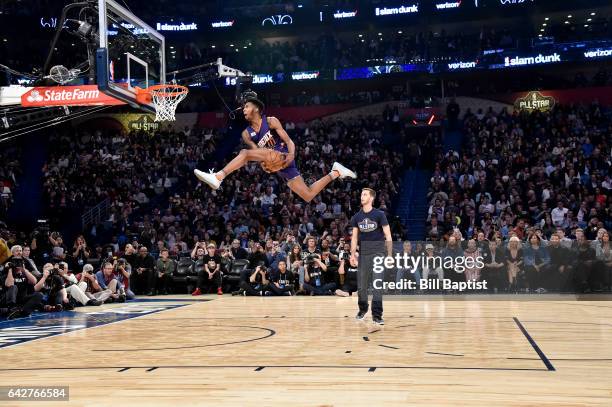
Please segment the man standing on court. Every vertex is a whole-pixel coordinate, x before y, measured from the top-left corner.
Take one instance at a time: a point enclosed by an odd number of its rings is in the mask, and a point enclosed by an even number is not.
[[[368,287],[375,278],[384,278],[384,272],[374,276],[373,269],[373,261],[375,256],[392,256],[392,240],[390,228],[385,214],[382,210],[373,208],[373,203],[377,193],[372,188],[364,188],[361,193],[361,210],[351,218],[352,233],[350,262],[357,263],[356,256],[358,242],[360,254],[358,278],[358,299],[359,311],[356,317],[357,320],[363,320],[368,311]],[[384,325],[383,317],[382,290],[374,288],[372,303],[372,319],[375,324]]]

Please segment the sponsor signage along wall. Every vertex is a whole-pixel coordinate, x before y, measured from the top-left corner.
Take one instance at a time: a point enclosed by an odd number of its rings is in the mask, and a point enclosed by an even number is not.
[[[435,6],[437,10],[444,10],[457,9],[461,7],[462,1],[448,1],[446,2],[439,2],[435,3]]]
[[[506,67],[521,66],[533,65],[553,63],[561,62],[561,55],[557,53],[548,55],[544,55],[540,54],[536,56],[523,56],[505,57],[504,64]]]
[[[302,72],[293,72],[291,75],[291,79],[294,80],[307,80],[318,79],[320,75],[320,71],[304,71]]]
[[[536,91],[530,91],[525,97],[516,99],[514,103],[515,109],[522,110],[532,111],[536,110],[541,111],[547,111],[551,109],[555,106],[556,100],[551,96],[543,96],[540,92]]]
[[[588,59],[600,58],[611,57],[612,55],[612,48],[602,49],[597,48],[599,49],[592,49],[585,51],[584,52],[584,57]]]
[[[290,15],[282,15],[278,14],[280,15],[273,15],[269,17],[264,18],[261,23],[262,26],[288,25],[293,24],[293,17]]]
[[[448,70],[454,71],[452,70],[459,70],[476,68],[477,62],[473,61],[463,62],[465,61],[460,61],[458,62],[449,63],[447,64]]]
[[[413,4],[411,5],[403,5],[395,7],[375,7],[375,16],[379,17],[380,16],[386,16],[397,15],[419,13],[419,4]]]
[[[214,28],[224,28],[233,27],[235,22],[235,20],[230,20],[232,21],[216,21],[211,23],[211,27]]]
[[[96,85],[79,85],[75,86],[35,87],[29,90],[21,96],[21,106],[70,106],[93,105],[122,105],[126,103],[113,98],[100,91]]]
[[[171,23],[161,23],[157,22],[156,27],[157,31],[172,31],[176,32],[185,31],[194,31],[198,30],[198,24],[194,22],[186,24],[182,22],[177,24]]]
[[[357,10],[349,11],[343,11],[337,10],[337,11],[333,13],[334,20],[335,19],[342,19],[353,18],[357,16]]]

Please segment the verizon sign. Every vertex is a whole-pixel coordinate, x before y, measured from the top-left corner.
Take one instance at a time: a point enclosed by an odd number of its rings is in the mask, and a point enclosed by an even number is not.
[[[96,85],[84,85],[80,86],[68,86],[38,87],[32,88],[21,96],[21,106],[68,106],[91,105],[121,105],[126,103],[109,96],[100,91]]]
[[[460,7],[461,5],[461,1],[455,1],[453,2],[436,3],[435,5],[438,10],[440,10],[455,9]]]

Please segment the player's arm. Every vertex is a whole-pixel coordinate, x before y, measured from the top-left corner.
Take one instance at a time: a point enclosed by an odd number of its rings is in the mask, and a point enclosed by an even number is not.
[[[392,237],[390,227],[388,224],[382,227],[385,238],[385,241],[387,253],[388,256],[392,256]]]
[[[257,146],[251,139],[247,130],[243,130],[242,135],[243,142],[251,149],[255,149],[258,147]]]
[[[351,251],[350,249],[351,254],[350,256],[353,261],[357,260],[356,259],[357,243],[359,230],[357,227],[353,227],[352,231],[351,244]]]
[[[295,145],[294,143],[282,126],[280,122],[277,118],[273,117],[268,117],[268,124],[270,129],[274,129],[281,139],[284,141],[288,148],[288,155],[286,161],[289,163],[294,160],[295,156]]]

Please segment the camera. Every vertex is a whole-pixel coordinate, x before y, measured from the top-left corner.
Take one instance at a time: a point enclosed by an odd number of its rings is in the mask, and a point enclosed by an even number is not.
[[[342,251],[340,254],[340,260],[349,260],[350,258],[350,253],[345,251]]]
[[[24,264],[24,263],[23,259],[12,259],[12,261],[5,264],[5,268],[7,269],[11,268],[15,269],[19,268],[23,268]]]
[[[306,256],[304,260],[304,264],[307,265],[313,264],[315,261],[315,260],[319,259],[319,256],[316,254],[310,254]]]

